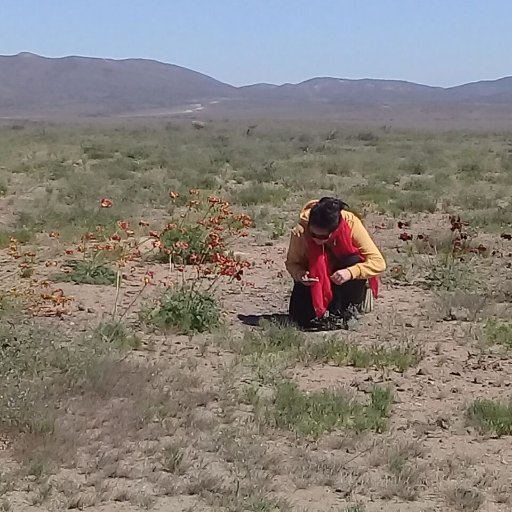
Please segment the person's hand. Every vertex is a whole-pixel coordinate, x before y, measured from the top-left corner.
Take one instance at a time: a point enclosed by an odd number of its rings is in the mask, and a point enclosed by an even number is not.
[[[331,281],[336,285],[341,285],[351,280],[352,276],[349,270],[347,269],[343,269],[336,271],[331,277]]]
[[[306,271],[301,277],[299,282],[304,285],[309,287],[317,283],[318,283],[318,278],[313,278],[309,275],[309,271]]]

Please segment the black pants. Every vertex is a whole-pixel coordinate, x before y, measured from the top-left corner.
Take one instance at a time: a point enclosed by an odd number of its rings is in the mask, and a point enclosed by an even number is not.
[[[333,298],[328,308],[330,313],[342,316],[352,308],[358,308],[364,301],[368,281],[357,279],[351,280],[341,285],[331,284],[333,292]],[[310,327],[311,323],[316,317],[313,306],[310,288],[300,283],[295,283],[292,293],[289,306],[289,315],[292,322],[304,328]],[[358,255],[351,255],[337,262],[336,270],[347,268],[362,261]]]

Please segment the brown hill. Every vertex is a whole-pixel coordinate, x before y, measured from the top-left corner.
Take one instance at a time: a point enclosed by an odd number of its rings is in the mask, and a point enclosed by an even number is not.
[[[81,57],[47,58],[28,53],[22,53],[14,56],[0,56],[0,118],[30,118],[50,116],[66,117],[123,115],[132,116],[189,114],[217,117],[262,118],[301,118],[332,119],[397,124],[415,124],[420,118],[436,124],[437,120],[459,120],[495,127],[512,126],[512,77],[466,84],[450,88],[432,87],[404,81],[367,79],[353,80],[327,77],[315,78],[296,84],[258,84],[237,88],[186,68],[145,59],[118,60]]]
[[[117,60],[79,57],[47,58],[28,53],[24,53],[14,56],[0,56],[0,115],[26,115],[47,113],[101,115],[123,112],[134,112],[148,109],[174,107],[232,94],[234,88],[197,72],[177,66],[149,60],[139,59]]]

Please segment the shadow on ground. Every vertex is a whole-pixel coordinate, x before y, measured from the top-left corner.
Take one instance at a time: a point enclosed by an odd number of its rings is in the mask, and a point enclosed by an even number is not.
[[[250,315],[245,315],[239,314],[238,318],[242,324],[250,326],[260,326],[262,322],[269,322],[274,324],[284,326],[288,326],[292,324],[289,318],[288,314],[272,314]]]

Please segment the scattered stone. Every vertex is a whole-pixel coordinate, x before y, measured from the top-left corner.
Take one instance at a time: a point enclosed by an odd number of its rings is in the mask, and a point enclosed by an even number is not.
[[[468,309],[464,307],[452,307],[446,320],[451,321],[461,321],[466,322],[470,321],[471,314],[469,310],[470,309]]]
[[[257,395],[258,399],[264,403],[271,403],[274,401],[275,397],[275,391],[272,387],[268,387],[265,386],[261,387],[257,390]]]
[[[374,385],[370,382],[362,382],[357,385],[358,392],[359,391],[368,394],[370,394],[372,391],[374,387]]]
[[[444,430],[448,430],[449,428],[449,422],[447,418],[440,416],[436,421],[436,425],[442,429]]]

